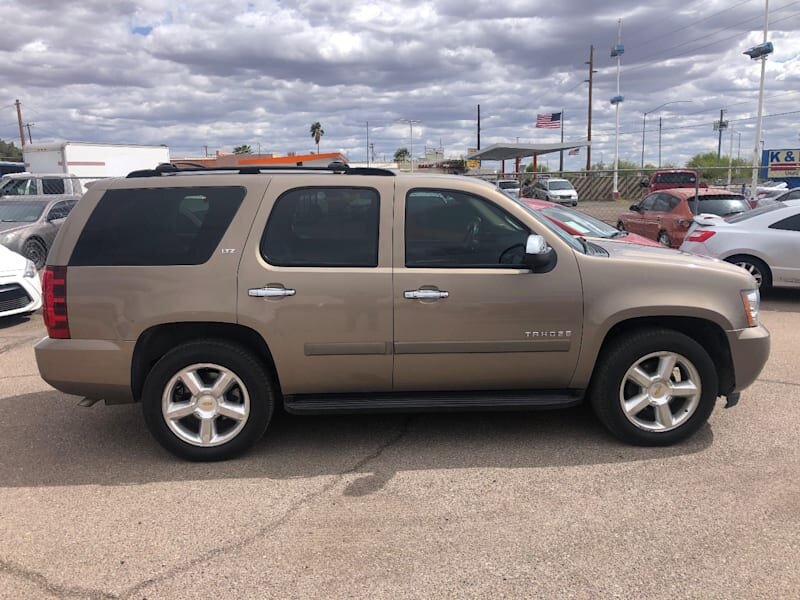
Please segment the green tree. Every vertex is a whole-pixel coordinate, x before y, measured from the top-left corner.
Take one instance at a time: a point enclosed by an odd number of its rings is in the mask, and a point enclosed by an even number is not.
[[[320,122],[314,122],[310,127],[310,133],[312,138],[314,139],[317,146],[317,154],[319,154],[319,146],[321,138],[325,133],[321,126]]]
[[[396,150],[394,154],[394,162],[405,162],[410,160],[410,155],[409,150],[405,147],[401,147]]]
[[[250,145],[244,144],[234,148],[233,152],[235,153],[233,154],[252,154],[252,150]]]
[[[686,167],[698,171],[701,180],[711,181],[727,179],[727,170],[729,161],[729,157],[724,155],[718,158],[716,152],[710,151],[705,153],[701,153],[694,156],[687,162]],[[737,179],[745,180],[750,177],[752,165],[747,159],[742,159],[738,158],[731,161],[733,169],[732,178]]]
[[[13,142],[6,142],[0,139],[0,160],[5,160],[13,162],[22,162],[22,150],[15,146]]]
[[[540,173],[546,173],[550,172],[549,168],[546,165],[539,163],[537,165],[537,172]],[[533,171],[533,165],[534,164],[530,163],[525,167],[525,172],[532,173]]]

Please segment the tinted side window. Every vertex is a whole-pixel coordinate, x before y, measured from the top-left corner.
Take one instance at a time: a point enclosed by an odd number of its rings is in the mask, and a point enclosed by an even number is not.
[[[529,231],[524,225],[487,200],[462,192],[447,190],[412,190],[406,197],[405,249],[405,263],[407,267],[439,267],[446,268],[469,267],[520,267],[524,256],[524,249]],[[446,202],[437,201],[434,195],[443,197]]]
[[[59,202],[54,204],[48,213],[47,218],[49,220],[62,219],[67,217],[72,207],[66,202]]]
[[[652,194],[644,199],[639,205],[640,209],[645,211],[654,210],[653,207],[656,201],[660,194]]]
[[[70,259],[70,266],[151,265],[193,265],[205,263],[215,250],[237,211],[245,195],[245,189],[241,187],[183,187],[179,188],[119,189],[106,191],[84,227]]]
[[[62,178],[42,178],[42,184],[43,194],[64,194],[65,190],[64,179]]]
[[[771,229],[775,229],[793,231],[800,231],[800,214],[799,214],[781,220],[769,226]]]
[[[269,217],[261,243],[261,255],[271,264],[278,266],[313,267],[376,267],[378,263],[379,195],[377,190],[366,188],[334,187],[293,189],[285,193],[277,199]]]

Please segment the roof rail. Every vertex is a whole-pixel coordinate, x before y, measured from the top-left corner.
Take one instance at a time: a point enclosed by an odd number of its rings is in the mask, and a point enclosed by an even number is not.
[[[191,163],[161,163],[153,169],[149,169],[133,171],[128,174],[126,178],[134,178],[151,177],[172,174],[178,174],[188,172],[235,172],[239,174],[259,174],[267,172],[331,172],[339,174],[356,175],[395,176],[395,172],[388,169],[363,167],[352,168],[342,161],[333,161],[327,167],[311,166],[297,166],[249,165],[226,167],[212,167]]]

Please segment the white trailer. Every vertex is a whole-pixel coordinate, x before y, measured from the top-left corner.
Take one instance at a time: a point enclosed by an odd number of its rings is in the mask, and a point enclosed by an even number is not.
[[[93,180],[110,177],[122,177],[133,171],[143,169],[151,169],[162,163],[170,162],[169,148],[166,146],[88,143],[64,141],[49,143],[23,145],[23,157],[26,171],[33,173],[67,173],[78,177],[84,185]]]

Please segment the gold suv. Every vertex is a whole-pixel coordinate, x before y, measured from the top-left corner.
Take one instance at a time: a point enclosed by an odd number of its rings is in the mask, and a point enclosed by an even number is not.
[[[35,346],[41,377],[61,391],[108,403],[141,402],[147,426],[164,448],[188,460],[228,459],[252,446],[264,433],[276,409],[299,413],[548,408],[572,406],[587,398],[605,426],[625,442],[665,446],[689,436],[706,421],[720,395],[735,405],[741,391],[755,380],[769,356],[769,333],[758,323],[759,295],[752,276],[733,265],[664,249],[573,238],[487,182],[460,176],[402,175],[387,170],[350,168],[338,162],[327,168],[178,169],[170,165],[95,184],[81,199],[55,239],[44,274],[46,337]]]

